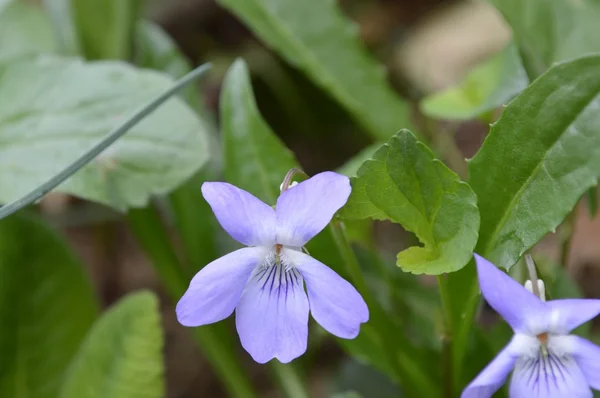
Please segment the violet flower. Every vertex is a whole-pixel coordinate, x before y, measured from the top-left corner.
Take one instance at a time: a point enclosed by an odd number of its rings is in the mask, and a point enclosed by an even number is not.
[[[348,178],[333,172],[324,172],[296,185],[292,185],[280,195],[274,209],[247,192],[227,183],[219,182],[205,182],[202,187],[202,192],[222,227],[237,241],[250,247],[239,249],[212,262],[195,275],[188,289],[177,305],[176,310],[178,321],[185,326],[198,326],[217,322],[231,315],[235,308],[237,329],[242,345],[256,362],[263,363],[275,358],[286,364],[306,352],[309,309],[316,321],[329,332],[341,338],[350,339],[358,336],[360,325],[369,319],[368,309],[363,299],[353,286],[328,267],[303,252],[302,247],[328,224],[337,210],[345,204],[351,191]],[[306,282],[307,293],[303,290]]]
[[[600,313],[600,300],[586,299],[571,299],[553,300],[546,302],[542,291],[540,298],[508,276],[482,257],[475,255],[480,287],[485,300],[507,321],[515,333],[511,341],[496,357],[471,383],[462,393],[462,398],[489,398],[504,384],[509,373],[513,371],[509,392],[510,398],[591,398],[593,394],[591,388],[600,390],[600,348],[587,340],[568,333],[573,329],[590,320]]]

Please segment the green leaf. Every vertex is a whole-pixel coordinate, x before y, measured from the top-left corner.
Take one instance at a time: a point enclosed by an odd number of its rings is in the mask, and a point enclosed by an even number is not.
[[[75,59],[45,58],[0,66],[0,170],[4,171],[0,180],[0,202],[10,202],[45,181],[99,141],[124,118],[172,85],[172,79],[156,72],[136,69],[119,62],[84,63]],[[174,98],[132,128],[130,132],[61,186],[58,190],[123,209],[144,206],[151,194],[163,194],[172,190],[188,178],[206,162],[208,155],[207,140],[202,122],[182,101]]]
[[[286,174],[291,168],[298,167],[293,155],[272,131],[259,113],[253,94],[247,65],[243,60],[239,59],[233,63],[224,79],[220,103],[224,158],[224,173],[227,181],[246,190],[267,203],[274,204],[279,194],[279,188]]]
[[[78,56],[80,52],[76,28],[73,19],[72,13],[71,0],[42,0],[47,13],[51,21],[55,36],[61,55]]]
[[[410,127],[409,110],[406,104],[400,100],[386,82],[384,71],[366,52],[358,40],[356,27],[345,18],[334,1],[312,0],[219,0],[220,4],[226,7],[243,20],[260,38],[289,62],[305,73],[344,106],[353,117],[369,132],[375,137],[387,139],[401,127]]]
[[[362,150],[357,154],[350,159],[336,171],[349,177],[355,177],[361,165],[367,160],[373,157],[375,153],[384,143],[379,142],[368,146]]]
[[[6,0],[0,3],[0,63],[6,62],[7,60],[40,54],[47,54],[55,52],[57,49],[53,37],[53,33],[51,24],[41,8],[24,1],[10,0]]]
[[[406,229],[416,234],[425,247],[412,247],[403,251],[398,254],[397,263],[403,270],[414,273],[438,274],[455,271],[463,267],[469,260],[477,239],[477,231],[479,227],[479,216],[476,204],[476,197],[470,187],[440,161],[434,158],[432,152],[424,145],[416,140],[415,136],[407,130],[402,130],[376,152],[373,158],[365,162],[352,182],[353,190],[348,202],[341,212],[342,217],[352,219],[372,218],[378,220],[390,220],[401,225]]]
[[[157,296],[149,292],[141,292],[132,294],[123,299],[110,309],[94,324],[76,357],[74,358],[59,396],[61,398],[95,398],[100,397],[123,398],[163,398],[165,393],[162,351],[163,347],[163,333],[161,327]]]
[[[600,114],[596,111],[600,105],[600,56],[587,56],[572,61],[559,64],[553,67],[526,89],[507,106],[498,122],[494,124],[481,149],[469,163],[470,183],[477,195],[481,216],[481,226],[477,252],[497,265],[508,269],[531,247],[547,233],[555,230],[585,192],[595,184],[600,174],[600,134],[597,127],[600,123]]]
[[[511,0],[491,0],[493,4],[503,15],[513,30],[513,35],[522,55],[524,64],[532,78],[537,77],[554,63],[574,58],[589,53],[600,51],[600,26],[598,22],[600,15],[600,4],[589,1],[556,0],[537,0],[533,1]]]
[[[17,215],[0,220],[0,326],[0,397],[51,398],[55,397],[70,360],[75,354],[88,329],[96,318],[98,307],[90,284],[83,270],[84,266],[72,253],[61,238],[37,218]]]
[[[471,71],[458,85],[425,98],[420,105],[422,112],[427,115],[434,118],[453,120],[466,120],[475,118],[504,104],[528,85],[528,79],[515,45],[511,43],[503,50]]]
[[[126,60],[131,57],[135,27],[141,8],[141,0],[70,0],[71,10],[77,33],[77,40],[81,53],[89,60],[112,59]]]

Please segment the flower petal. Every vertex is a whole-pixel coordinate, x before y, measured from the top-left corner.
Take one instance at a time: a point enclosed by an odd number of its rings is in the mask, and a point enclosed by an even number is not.
[[[474,253],[477,266],[478,277],[481,291],[484,297],[490,306],[502,316],[515,332],[520,333],[527,333],[531,335],[535,335],[547,331],[550,319],[548,306],[533,294],[528,291],[521,285],[484,258]]]
[[[593,395],[581,370],[573,358],[566,356],[557,356],[550,352],[546,355],[540,355],[536,358],[526,357],[520,358],[516,363],[510,386],[509,394],[511,398],[592,398]]]
[[[567,333],[600,314],[600,300],[594,299],[563,299],[561,300],[552,300],[547,303],[551,310],[551,331],[560,334],[567,334]]]
[[[369,310],[364,300],[353,286],[328,267],[311,257],[299,251],[285,249],[282,255],[284,262],[292,264],[299,270],[306,282],[311,312],[315,320],[327,331],[341,338],[352,339],[359,335],[360,324],[369,321]]]
[[[266,256],[267,250],[263,248],[243,248],[228,254],[210,263],[197,273],[191,281],[187,290],[176,306],[177,319],[183,326],[199,326],[217,322],[231,315],[237,304],[252,271]]]
[[[257,363],[265,363],[274,358],[283,363],[287,363],[303,354],[306,350],[307,345],[309,305],[303,286],[302,276],[295,270],[286,271],[282,265],[275,264],[268,267],[260,267],[253,274],[244,292],[236,309],[236,326],[242,345]]]
[[[276,219],[275,212],[272,208],[249,193],[230,184],[222,182],[205,182],[202,186],[202,194],[211,207],[221,226],[237,241],[248,246],[271,246],[275,243],[276,225]]]
[[[284,191],[277,200],[276,210],[277,224],[277,243],[287,246],[301,247],[322,230],[331,220],[336,211],[346,203],[351,191],[350,183],[348,177],[332,172],[323,172]]]
[[[600,347],[581,337],[573,335],[569,336],[572,341],[572,354],[584,375],[588,383],[593,389],[600,390]]]
[[[513,368],[519,354],[516,350],[517,343],[513,340],[495,357],[493,361],[489,363],[487,367],[483,369],[479,375],[469,384],[461,394],[461,398],[490,398],[504,383],[508,375]]]

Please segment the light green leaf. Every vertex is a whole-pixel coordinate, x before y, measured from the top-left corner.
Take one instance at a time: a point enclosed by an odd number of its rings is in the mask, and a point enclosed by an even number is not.
[[[53,33],[50,21],[39,6],[24,1],[10,0],[6,0],[0,3],[0,63],[16,58],[40,54],[54,53],[57,49],[53,37]]]
[[[163,340],[157,297],[148,291],[129,295],[110,309],[94,324],[80,350],[70,366],[67,377],[60,394],[59,398],[161,398],[165,395],[163,360],[162,356]]]
[[[451,120],[466,120],[475,118],[504,104],[528,85],[528,79],[515,45],[511,43],[503,50],[471,71],[458,85],[425,98],[420,105],[422,112],[430,117]]]
[[[470,183],[477,195],[481,216],[480,238],[476,251],[498,266],[508,269],[531,247],[547,233],[555,230],[585,192],[595,184],[600,174],[600,112],[600,56],[588,56],[560,64],[553,67],[519,95],[506,107],[499,121],[495,123],[480,150],[469,163]]]
[[[399,253],[397,263],[403,270],[414,273],[438,274],[455,271],[463,267],[469,260],[477,239],[477,231],[479,227],[479,216],[476,204],[476,197],[470,187],[440,161],[434,158],[430,150],[424,145],[416,140],[415,136],[407,130],[402,130],[376,152],[373,158],[365,162],[352,182],[353,190],[348,202],[341,212],[342,217],[353,219],[371,218],[379,220],[390,220],[401,225],[406,229],[416,234],[425,247],[412,247]]]
[[[141,0],[70,0],[72,14],[77,34],[77,40],[81,53],[89,60],[112,59],[126,60],[131,57],[135,28],[141,8]]]
[[[598,21],[600,17],[600,4],[585,0],[536,0],[532,1],[512,0],[491,0],[493,4],[503,15],[513,30],[515,40],[521,52],[526,69],[533,75],[529,77],[537,77],[554,63],[578,57],[588,53],[600,51],[600,25]]]
[[[384,144],[380,142],[370,145],[362,150],[357,154],[350,159],[336,171],[347,176],[352,177],[356,175],[361,165],[368,159],[373,157],[374,153]]]
[[[219,3],[229,9],[239,17],[265,42],[289,62],[304,72],[345,107],[358,122],[375,137],[387,139],[400,128],[410,127],[409,110],[406,104],[400,100],[386,82],[384,69],[371,58],[359,42],[356,27],[346,19],[339,9],[335,1],[327,0],[219,0]]]
[[[76,28],[75,25],[72,14],[71,0],[42,0],[45,9],[52,23],[54,33],[61,55],[79,56],[80,52]]]
[[[36,218],[17,215],[0,220],[0,326],[0,397],[55,398],[70,360],[75,354],[88,329],[97,315],[97,304],[90,284],[83,270],[83,265],[72,253],[61,238]]]
[[[298,167],[297,163],[293,155],[272,131],[260,115],[253,95],[248,68],[243,60],[238,59],[231,66],[225,77],[221,94],[220,106],[222,125],[224,160],[224,172],[227,181],[246,190],[269,204],[274,204],[279,194],[279,188],[286,174],[291,168]]]
[[[0,202],[10,202],[45,181],[99,141],[124,118],[172,85],[172,79],[160,73],[137,69],[119,62],[84,63],[73,59],[45,58],[0,66]],[[201,120],[180,100],[175,98],[168,101],[152,114],[132,128],[130,132],[57,189],[121,209],[143,206],[151,194],[163,194],[172,190],[188,178],[206,162],[208,155],[207,140]]]

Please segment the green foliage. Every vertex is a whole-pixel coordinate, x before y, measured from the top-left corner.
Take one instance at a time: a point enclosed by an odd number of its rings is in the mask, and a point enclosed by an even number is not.
[[[273,205],[279,195],[279,188],[288,170],[297,166],[294,156],[282,143],[262,118],[258,110],[253,94],[248,69],[244,61],[240,59],[231,66],[224,80],[220,105],[222,125],[224,160],[224,173],[227,181],[246,190],[266,202]]]
[[[69,369],[65,382],[59,396],[61,398],[164,398],[163,363],[162,354],[163,340],[157,296],[149,292],[141,292],[129,295],[110,309],[95,323]]]
[[[520,49],[524,64],[529,73],[531,78],[535,78],[549,68],[553,63],[570,59],[589,53],[600,51],[600,26],[598,22],[600,15],[600,4],[589,0],[574,1],[566,0],[536,0],[532,1],[512,0],[491,0],[493,4],[503,15],[512,28],[515,40]]]
[[[335,1],[311,0],[219,0],[220,4],[226,7],[238,16],[266,43],[293,65],[300,69],[344,106],[353,117],[368,131],[375,137],[387,139],[398,129],[410,126],[408,106],[399,99],[386,82],[383,69],[365,52],[358,40],[356,27],[347,20],[337,7]]]
[[[0,67],[3,78],[0,82],[0,169],[10,171],[0,179],[0,201],[9,202],[42,183],[99,141],[123,119],[148,101],[171,86],[173,80],[159,73],[137,69],[118,62],[84,63],[74,59],[44,58],[31,61],[14,62]],[[132,128],[126,136],[61,186],[59,190],[121,209],[145,205],[150,195],[169,192],[201,167],[208,158],[207,140],[202,122],[181,100],[171,99],[149,117]]]
[[[504,104],[528,85],[528,79],[515,45],[511,43],[505,49],[475,68],[456,86],[434,94],[426,98],[421,102],[420,107],[423,113],[431,117],[443,119],[458,120],[467,120],[475,118]]]
[[[498,122],[494,124],[481,149],[469,163],[470,183],[477,195],[481,216],[480,238],[476,251],[497,265],[508,269],[530,248],[547,233],[555,230],[586,190],[595,185],[600,173],[600,135],[597,127],[600,122],[600,115],[597,110],[600,105],[600,73],[600,56],[588,56],[560,64],[553,67],[519,95],[507,106]]]
[[[135,28],[141,6],[141,0],[70,0],[71,12],[74,22],[79,50],[88,60],[111,59],[130,59],[134,40]]]
[[[9,60],[43,53],[46,54],[55,52],[57,48],[53,38],[52,26],[49,20],[40,7],[20,0],[6,0],[0,3],[0,64]]]
[[[407,130],[402,130],[376,152],[372,159],[366,161],[352,180],[353,191],[348,202],[341,212],[343,218],[353,219],[372,218],[378,220],[390,220],[400,224],[406,229],[416,234],[425,247],[412,247],[399,253],[397,263],[404,271],[415,273],[437,274],[455,271],[463,267],[469,260],[477,239],[479,220],[475,194],[466,183],[460,181],[459,177],[433,156],[430,150],[416,139],[412,133]]]
[[[67,367],[96,316],[98,308],[91,286],[83,270],[83,264],[75,258],[62,239],[35,217],[14,216],[0,221],[0,326],[0,396],[20,398],[55,398]]]

